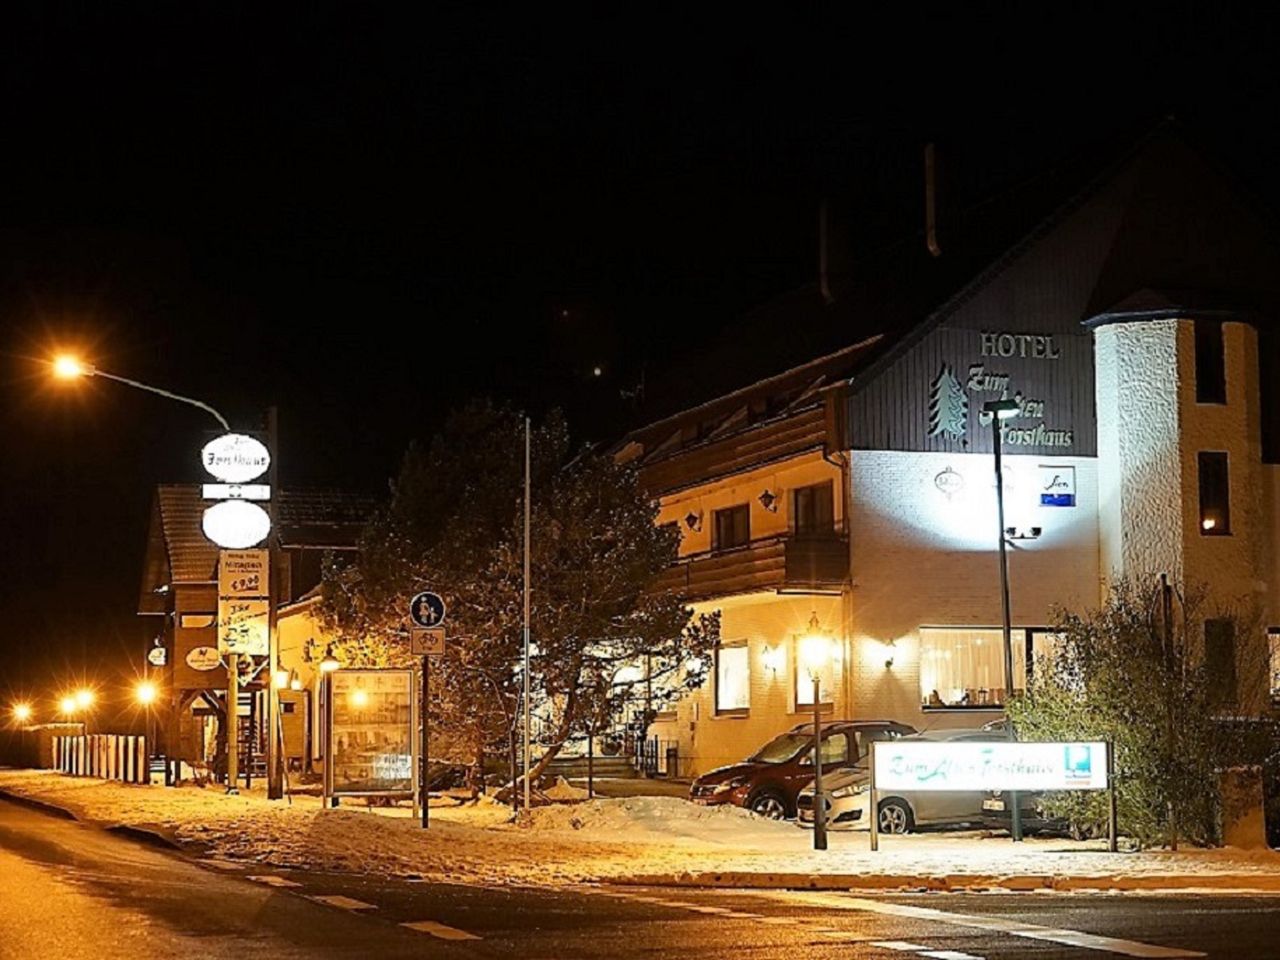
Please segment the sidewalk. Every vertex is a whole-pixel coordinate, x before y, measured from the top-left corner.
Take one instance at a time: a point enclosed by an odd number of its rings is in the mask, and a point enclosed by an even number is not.
[[[866,832],[833,833],[829,851],[812,851],[812,834],[788,824],[764,820],[733,808],[702,808],[672,797],[633,797],[554,805],[537,809],[525,824],[512,824],[509,809],[490,801],[461,805],[446,799],[432,805],[431,828],[424,832],[406,809],[366,808],[349,803],[338,809],[323,809],[316,797],[295,797],[292,805],[269,801],[258,791],[231,797],[214,788],[136,786],[67,777],[49,772],[0,770],[0,791],[60,807],[89,822],[158,834],[192,855],[241,863],[478,884],[560,884],[589,882],[656,885],[861,890],[1190,890],[1280,892],[1280,856],[1272,851],[1192,850],[1108,854],[1104,843],[1035,838],[1020,844],[975,833],[940,833],[882,838],[882,850],[871,853]]]

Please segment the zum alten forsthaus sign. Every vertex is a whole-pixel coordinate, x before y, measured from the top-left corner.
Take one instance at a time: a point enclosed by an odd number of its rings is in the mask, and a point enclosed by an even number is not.
[[[1107,743],[1103,742],[1023,742],[1017,741],[949,742],[886,741],[876,744],[874,779],[875,787],[882,795],[886,791],[1025,791],[1102,790],[1108,787]]]
[[[1010,447],[1069,448],[1075,443],[1074,428],[1051,421],[1052,412],[1043,398],[1025,395],[1001,361],[1008,360],[1053,363],[1063,356],[1054,335],[995,331],[974,331],[974,358],[965,369],[945,362],[930,384],[927,415],[928,421],[927,436],[963,440],[967,435],[971,415],[976,416],[978,426],[990,427],[990,415],[981,408],[989,400],[1012,398],[1018,405],[1018,413],[1000,424],[1002,443]]]

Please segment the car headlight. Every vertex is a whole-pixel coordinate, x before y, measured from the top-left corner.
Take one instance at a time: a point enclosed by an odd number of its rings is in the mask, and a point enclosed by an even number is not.
[[[742,776],[738,776],[717,785],[713,791],[718,794],[727,792],[744,786],[749,782],[749,778]]]
[[[830,794],[832,799],[843,799],[866,793],[868,789],[868,784],[853,784],[833,790]]]

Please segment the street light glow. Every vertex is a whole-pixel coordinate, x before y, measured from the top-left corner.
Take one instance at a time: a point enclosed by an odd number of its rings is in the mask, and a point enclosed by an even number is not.
[[[74,699],[75,705],[82,709],[87,709],[93,704],[95,697],[93,691],[87,688],[83,688],[75,692]]]
[[[20,702],[13,705],[12,712],[14,720],[19,723],[24,723],[31,719],[32,713],[32,709],[30,705],[24,702]]]
[[[74,696],[68,695],[61,698],[59,706],[61,712],[65,715],[71,715],[75,713],[77,709],[77,702]]]
[[[138,683],[135,689],[135,697],[139,704],[145,706],[149,706],[157,700],[158,691],[156,686],[153,682],[144,680]]]
[[[92,373],[92,368],[83,363],[79,358],[69,354],[60,354],[53,361],[52,366],[55,377],[65,380],[75,379]]]
[[[352,691],[351,698],[352,705],[359,710],[368,705],[368,693],[362,688],[357,688]]]

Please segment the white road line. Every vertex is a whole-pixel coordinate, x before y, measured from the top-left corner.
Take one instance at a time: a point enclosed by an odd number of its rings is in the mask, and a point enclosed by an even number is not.
[[[293,888],[300,887],[301,884],[280,876],[274,875],[252,875],[247,878],[252,881],[279,888]]]
[[[984,960],[984,958],[960,951],[948,950],[925,950],[919,951],[919,955],[934,960]]]
[[[360,910],[371,910],[376,909],[375,905],[341,895],[312,895],[311,899],[329,906],[353,911]]]
[[[471,940],[480,940],[480,937],[463,930],[451,927],[435,921],[425,920],[423,921],[406,922],[399,925],[419,932],[426,933],[440,939],[460,941]]]
[[[1207,956],[1202,952],[1169,947],[1057,928],[1053,928],[1007,919],[949,912],[937,909],[834,894],[808,894],[755,891],[760,895],[793,903],[797,901],[844,909],[926,920],[1000,933],[1009,935],[1152,960],[1169,960]]]

